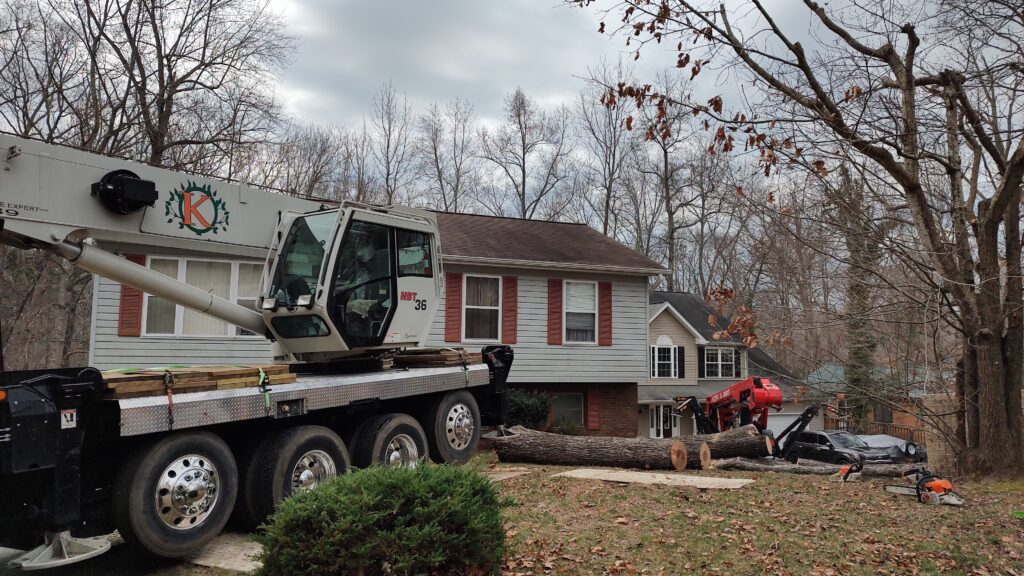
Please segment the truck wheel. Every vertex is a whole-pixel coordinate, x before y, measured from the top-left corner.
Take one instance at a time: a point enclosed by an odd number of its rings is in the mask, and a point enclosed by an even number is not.
[[[113,509],[116,526],[125,541],[158,556],[172,558],[184,556],[204,546],[223,529],[229,518],[236,498],[238,477],[235,460],[228,446],[215,434],[200,431],[173,434],[138,451],[118,470],[113,493]]]
[[[277,504],[286,498],[298,492],[312,489],[333,477],[347,472],[350,467],[348,451],[339,436],[331,430],[320,426],[307,425],[278,431],[259,444],[240,472],[241,493],[236,506],[236,521],[239,527],[252,530],[259,526],[274,510]]]
[[[438,463],[459,464],[465,463],[475,454],[481,431],[481,419],[477,402],[471,393],[464,391],[449,392],[435,403],[427,412],[424,421],[431,457]]]
[[[418,421],[410,416],[396,413],[378,416],[370,419],[360,426],[360,431],[355,441],[353,452],[353,462],[360,467],[379,465],[414,468],[428,456],[427,437]]]

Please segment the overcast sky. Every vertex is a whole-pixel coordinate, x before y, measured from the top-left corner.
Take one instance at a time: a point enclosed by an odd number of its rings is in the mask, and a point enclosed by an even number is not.
[[[474,104],[481,119],[493,121],[500,116],[503,98],[518,85],[544,105],[572,101],[583,85],[581,78],[604,57],[614,63],[624,52],[623,37],[609,38],[596,33],[600,18],[594,9],[572,8],[555,0],[362,0],[288,0],[283,3],[290,30],[300,39],[297,54],[282,78],[282,90],[293,112],[303,120],[351,125],[369,113],[372,97],[382,83],[391,80],[398,91],[407,94],[414,112],[419,113],[432,101],[446,102],[460,96]],[[645,52],[637,72],[649,72],[674,61],[671,53]]]
[[[651,80],[659,68],[675,65],[673,46],[648,46],[635,64],[620,35],[612,38],[597,33],[598,23],[604,18],[596,8],[573,8],[558,0],[279,0],[289,27],[299,42],[294,60],[283,75],[281,89],[292,113],[303,121],[353,126],[370,112],[373,94],[389,79],[400,93],[407,94],[414,113],[421,113],[430,101],[447,102],[459,96],[473,103],[480,118],[488,123],[499,120],[504,97],[518,86],[543,104],[572,103],[582,87],[589,69],[605,59],[613,64],[621,58],[632,66],[640,79]],[[768,0],[783,22],[806,34],[807,14],[791,0]],[[725,80],[707,74],[702,76],[699,95],[706,97],[735,89]],[[609,15],[609,28],[618,20]]]

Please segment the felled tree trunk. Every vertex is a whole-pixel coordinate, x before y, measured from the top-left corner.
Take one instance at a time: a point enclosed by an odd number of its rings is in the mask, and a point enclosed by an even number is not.
[[[841,466],[801,460],[796,464],[774,459],[755,459],[736,457],[719,460],[715,460],[711,463],[715,469],[763,472],[776,472],[818,475],[830,475],[839,471]],[[863,467],[861,475],[867,477],[879,477],[894,478],[899,476],[905,471],[915,467],[911,465],[884,464],[870,464]]]
[[[770,441],[752,425],[716,434],[678,437],[669,439],[600,437],[594,436],[569,436],[536,431],[516,426],[510,429],[514,435],[494,439],[492,445],[502,462],[524,462],[546,464],[580,466],[602,466],[650,469],[680,469],[685,461],[685,468],[700,469],[702,446],[707,462],[712,458],[726,458],[734,456],[767,456],[770,452]]]

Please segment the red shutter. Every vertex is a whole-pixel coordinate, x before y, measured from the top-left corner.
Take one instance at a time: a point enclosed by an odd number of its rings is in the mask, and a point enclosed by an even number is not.
[[[600,415],[600,397],[593,389],[586,394],[587,404],[586,426],[587,430],[601,430]]]
[[[121,286],[118,323],[118,337],[140,337],[142,328],[143,291],[123,284]],[[145,255],[139,254],[126,254],[125,258],[131,262],[141,265],[145,265],[146,259]]]
[[[598,342],[600,346],[611,346],[613,340],[612,336],[613,332],[612,317],[612,283],[608,282],[600,282],[598,286]]]
[[[502,312],[501,327],[501,342],[505,344],[517,344],[518,294],[518,278],[514,276],[504,276],[502,279],[502,301],[501,306]]]
[[[548,279],[548,345],[561,345],[563,340],[562,327],[563,297],[563,283],[561,279]]]
[[[445,324],[445,342],[461,342],[462,338],[462,273],[448,272],[446,276]]]

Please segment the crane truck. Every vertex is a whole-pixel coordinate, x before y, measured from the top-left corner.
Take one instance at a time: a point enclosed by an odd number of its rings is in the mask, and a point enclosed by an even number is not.
[[[236,389],[174,392],[172,376],[166,383],[166,394],[116,399],[103,395],[104,375],[93,367],[0,371],[0,546],[31,550],[12,562],[26,571],[62,565],[99,555],[111,545],[105,535],[118,530],[125,541],[160,557],[181,557],[196,551],[222,530],[233,515],[244,525],[257,525],[284,498],[346,471],[354,457],[363,464],[414,465],[428,455],[446,463],[463,463],[474,453],[482,427],[504,423],[506,381],[514,352],[504,345],[483,348],[482,363],[362,372],[358,360],[398,349],[423,348],[443,290],[439,230],[433,213],[408,207],[318,203],[244,185],[0,134],[0,243],[16,248],[46,251],[85,270],[269,338],[275,359],[298,376],[294,383]],[[219,297],[106,250],[106,246],[133,245],[176,250],[208,248],[212,242],[265,260],[255,309]]]

